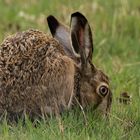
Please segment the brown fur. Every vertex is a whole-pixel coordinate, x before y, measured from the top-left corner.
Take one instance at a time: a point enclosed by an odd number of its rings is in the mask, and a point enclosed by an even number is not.
[[[24,32],[14,35],[5,39],[0,48],[0,114],[2,114],[5,110],[9,113],[15,114],[13,113],[25,112],[29,114],[37,114],[39,115],[44,114],[48,114],[52,113],[52,114],[60,112],[63,108],[67,108],[70,98],[73,94],[74,80],[74,72],[75,74],[74,62],[70,58],[66,56],[62,48],[56,40],[39,31],[35,30],[29,30]]]

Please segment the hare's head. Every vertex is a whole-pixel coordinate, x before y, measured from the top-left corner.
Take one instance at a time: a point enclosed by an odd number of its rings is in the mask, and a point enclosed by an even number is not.
[[[64,49],[67,55],[73,59],[77,65],[80,74],[80,78],[78,82],[79,86],[76,87],[79,89],[77,89],[76,93],[79,98],[79,100],[83,107],[91,106],[91,107],[99,109],[103,114],[107,114],[109,112],[111,105],[112,98],[112,94],[109,87],[109,80],[107,75],[105,74],[100,70],[96,68],[94,64],[92,64],[93,48],[92,34],[91,29],[86,18],[81,14],[81,13],[77,12],[71,15],[71,19],[70,30],[65,26],[59,22],[58,21],[55,17],[51,16],[50,15],[47,19],[50,30],[54,38],[56,38],[60,43]]]

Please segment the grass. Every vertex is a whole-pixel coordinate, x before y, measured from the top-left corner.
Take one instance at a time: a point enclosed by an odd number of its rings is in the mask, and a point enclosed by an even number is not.
[[[38,122],[38,126],[34,127],[32,123],[27,119],[24,126],[20,121],[16,126],[15,124],[9,125],[5,120],[0,126],[0,140],[6,140],[4,139],[13,140],[17,139],[24,140],[50,139],[52,140],[56,139],[83,140],[97,140],[101,139],[106,140],[121,140],[125,139],[136,140],[140,139],[140,99],[140,17],[140,0],[119,0],[115,1],[111,0],[106,1],[100,0],[78,0],[74,1],[70,0],[39,0],[27,0],[23,1],[19,0],[0,0],[0,42],[8,35],[17,32],[17,30],[25,30],[31,28],[35,28],[49,33],[45,19],[49,14],[53,14],[64,23],[69,25],[70,13],[76,11],[80,11],[86,15],[93,31],[94,37],[95,53],[94,51],[93,62],[102,69],[109,75],[113,94],[113,101],[110,119],[109,122],[97,117],[93,112],[89,112],[86,114],[88,121],[88,126],[84,126],[82,113],[78,111],[71,111],[63,114],[62,119],[64,127],[64,134],[62,135],[59,130],[58,121],[54,118],[48,119],[50,120]],[[132,97],[132,103],[129,105],[118,104],[116,99],[122,91],[127,91]]]

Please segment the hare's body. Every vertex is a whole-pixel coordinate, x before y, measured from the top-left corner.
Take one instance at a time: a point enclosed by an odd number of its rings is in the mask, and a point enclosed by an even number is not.
[[[78,100],[83,107],[92,106],[99,109],[103,114],[107,115],[110,109],[112,96],[111,92],[109,88],[109,82],[108,78],[102,71],[97,69],[92,63],[93,46],[91,29],[86,18],[80,13],[77,12],[71,15],[71,32],[56,20],[53,16],[49,16],[47,19],[53,37],[48,37],[45,33],[35,30],[29,30],[24,32],[18,33],[4,40],[0,47],[0,115],[7,111],[7,116],[14,119],[17,116],[27,113],[30,117],[39,116],[45,116],[53,114],[57,115],[71,106],[73,101],[73,96],[78,97]]]
[[[5,111],[12,114],[17,114],[25,111],[29,114],[39,114],[37,115],[52,113],[58,113],[63,109],[67,108],[71,101],[73,95],[74,83],[74,72],[75,74],[74,62],[70,58],[66,56],[64,51],[58,42],[54,39],[39,31],[35,30],[29,30],[15,35],[7,38],[1,45],[0,50],[0,115]]]

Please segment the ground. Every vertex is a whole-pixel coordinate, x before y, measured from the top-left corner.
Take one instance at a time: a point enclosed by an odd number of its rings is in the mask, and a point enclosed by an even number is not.
[[[36,127],[27,119],[24,126],[21,121],[17,124],[8,125],[5,120],[0,126],[0,139],[15,140],[15,139],[32,140],[38,139],[47,140],[51,139],[87,140],[85,139],[97,140],[101,139],[106,140],[127,139],[136,140],[140,139],[140,108],[139,110],[140,102],[140,0],[110,0],[106,1],[100,0],[75,0],[77,1],[69,0],[24,0],[25,1],[17,0],[0,0],[0,43],[7,36],[16,32],[25,30],[31,28],[35,28],[43,31],[49,33],[48,27],[46,23],[46,18],[49,14],[53,14],[65,24],[69,25],[70,17],[70,13],[77,11],[84,13],[89,21],[93,32],[94,50],[93,63],[97,65],[101,69],[110,76],[110,81],[113,94],[113,101],[110,118],[108,121],[97,117],[93,112],[86,112],[88,123],[86,127],[82,113],[78,110],[67,112],[62,115],[62,121],[64,128],[64,132],[61,134],[59,127],[58,122],[55,118],[51,118],[47,121],[38,122],[38,126]],[[119,104],[117,98],[121,95],[119,94],[125,91],[132,97],[131,103],[127,105]]]

